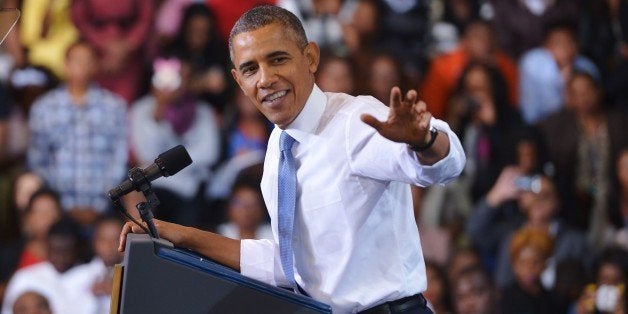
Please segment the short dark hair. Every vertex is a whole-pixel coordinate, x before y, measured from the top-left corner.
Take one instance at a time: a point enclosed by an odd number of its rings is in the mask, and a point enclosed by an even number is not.
[[[229,38],[229,48],[231,60],[233,61],[233,38],[241,33],[253,31],[265,26],[275,23],[280,24],[299,46],[303,47],[308,43],[305,31],[299,19],[291,12],[280,7],[269,5],[260,5],[246,12],[237,20],[230,33]]]

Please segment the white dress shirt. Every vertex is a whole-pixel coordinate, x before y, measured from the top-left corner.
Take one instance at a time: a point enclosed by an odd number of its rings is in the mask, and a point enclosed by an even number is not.
[[[10,314],[15,301],[25,292],[32,291],[39,293],[48,299],[52,313],[77,314],[94,313],[91,291],[86,291],[82,288],[86,278],[78,266],[72,268],[63,273],[59,273],[50,262],[42,262],[37,264],[18,270],[13,276],[9,282],[5,294],[2,310],[2,314]]]
[[[294,232],[295,277],[300,286],[315,299],[331,305],[334,313],[353,313],[380,304],[424,291],[427,284],[420,239],[413,212],[410,184],[422,186],[448,182],[458,176],[464,167],[465,157],[459,140],[444,121],[433,119],[431,125],[449,135],[450,151],[447,157],[431,166],[421,165],[415,153],[405,144],[389,141],[359,119],[362,113],[369,113],[381,120],[387,119],[389,108],[374,98],[367,96],[356,97],[337,93],[324,93],[315,85],[302,111],[286,130],[297,142],[292,148],[297,168],[298,196]],[[274,240],[243,240],[241,248],[241,274],[275,285],[288,286],[281,267],[277,234],[277,215],[279,144],[280,129],[275,127],[269,140],[261,186],[265,201],[270,214]]]

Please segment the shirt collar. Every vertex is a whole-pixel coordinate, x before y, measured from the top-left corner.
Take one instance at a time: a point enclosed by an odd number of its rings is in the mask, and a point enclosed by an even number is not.
[[[86,103],[80,108],[87,108],[93,106],[93,99],[99,99],[98,90],[97,86],[93,83],[88,86],[86,94]],[[73,107],[76,105],[72,100],[71,96],[67,87],[67,85],[63,85],[62,89],[60,89],[62,93],[62,97],[64,97],[64,102],[63,100],[62,105]]]
[[[326,107],[327,98],[323,91],[315,84],[314,85],[312,91],[303,108],[295,119],[285,130],[290,135],[299,143],[304,143],[309,134],[313,133],[317,127]]]

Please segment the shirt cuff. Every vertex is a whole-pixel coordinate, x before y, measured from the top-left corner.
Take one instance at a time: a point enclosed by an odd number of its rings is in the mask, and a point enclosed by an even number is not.
[[[435,118],[431,118],[430,125],[439,131],[446,133],[449,141],[449,152],[447,156],[432,165],[420,165],[422,176],[422,178],[431,178],[430,183],[423,179],[420,185],[428,186],[434,184],[444,184],[449,182],[456,178],[462,171],[466,162],[465,154],[461,143],[456,134],[452,131],[447,123],[441,120]],[[408,148],[409,152],[418,163],[418,158],[415,152]]]

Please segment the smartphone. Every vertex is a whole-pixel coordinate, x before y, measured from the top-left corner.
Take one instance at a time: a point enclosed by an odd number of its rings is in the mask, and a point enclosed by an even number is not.
[[[536,175],[532,176],[519,176],[519,177],[515,179],[515,185],[519,190],[524,191],[536,193],[539,193],[541,189],[541,180],[540,176]]]

